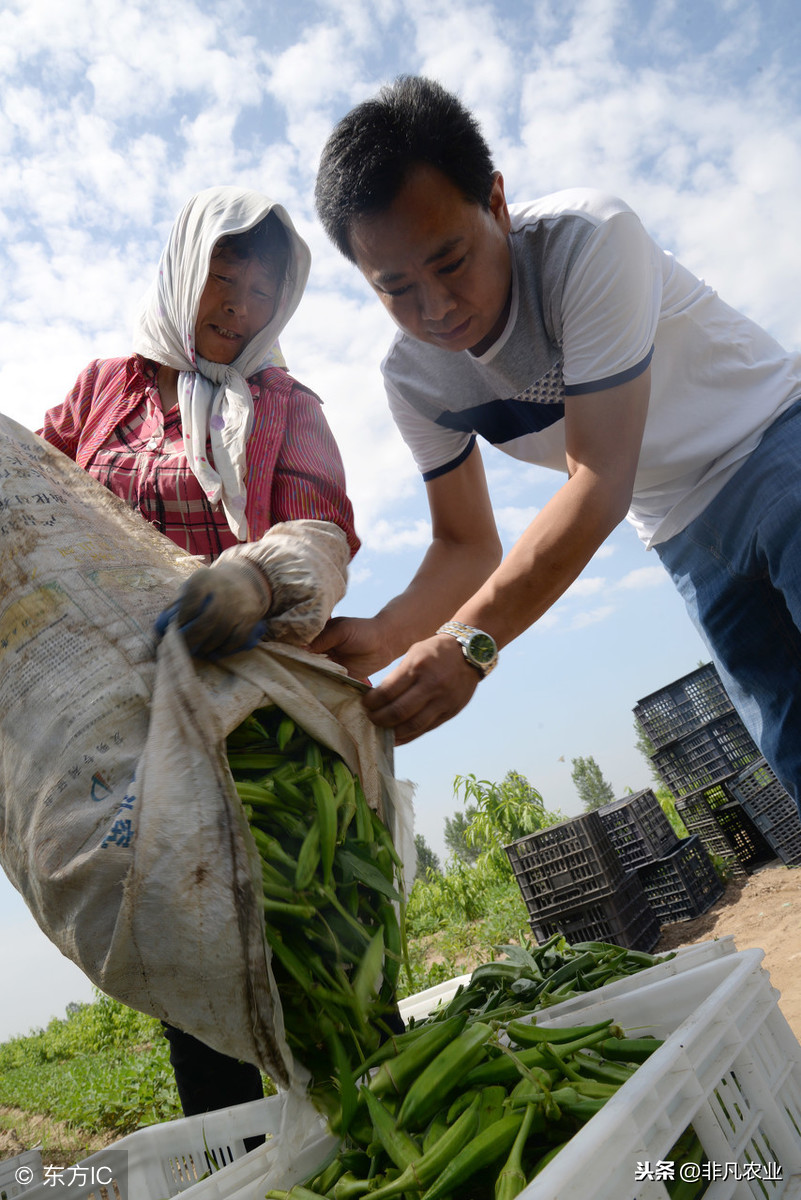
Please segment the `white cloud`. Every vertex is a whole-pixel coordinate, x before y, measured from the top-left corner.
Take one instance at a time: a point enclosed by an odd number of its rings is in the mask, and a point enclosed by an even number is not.
[[[608,587],[608,581],[602,577],[586,577],[582,576],[571,585],[564,594],[564,598],[584,597],[598,594]]]
[[[572,619],[569,627],[573,630],[579,630],[606,620],[613,614],[615,610],[613,606],[606,605],[596,609],[576,614]]]
[[[365,546],[375,553],[390,554],[409,549],[425,548],[430,542],[431,536],[430,524],[424,518],[409,524],[380,520],[372,524],[365,537]]]
[[[670,582],[667,572],[660,566],[638,568],[630,572],[617,582],[616,587],[621,590],[641,590],[664,586]]]
[[[540,510],[535,507],[496,506],[494,511],[497,526],[500,533],[507,540],[517,540],[528,526]]]

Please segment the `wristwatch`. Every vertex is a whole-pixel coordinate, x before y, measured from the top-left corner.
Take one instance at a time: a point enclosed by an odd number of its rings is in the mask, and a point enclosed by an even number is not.
[[[497,664],[498,658],[497,646],[493,638],[485,632],[458,621],[452,620],[442,625],[436,632],[454,637],[460,644],[465,658],[483,677],[489,674]]]

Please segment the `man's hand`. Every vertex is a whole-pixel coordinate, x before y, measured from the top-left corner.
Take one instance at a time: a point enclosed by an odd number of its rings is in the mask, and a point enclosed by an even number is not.
[[[338,617],[328,621],[324,629],[310,644],[308,648],[315,653],[325,654],[345,668],[352,677],[363,680],[389,663],[393,656],[387,647],[377,618],[366,619],[360,618]]]
[[[156,622],[156,632],[162,636],[171,620],[175,620],[192,654],[199,657],[218,658],[254,647],[265,632],[266,624],[265,618],[270,608],[272,597],[270,586],[258,568],[241,558],[237,561],[219,562],[211,567],[201,567],[188,578],[175,602],[160,614]]]
[[[478,671],[467,662],[458,643],[452,637],[439,635],[414,644],[400,663],[377,688],[365,694],[363,702],[371,721],[377,726],[394,729],[396,745],[405,744],[447,721],[467,705],[481,679]]]

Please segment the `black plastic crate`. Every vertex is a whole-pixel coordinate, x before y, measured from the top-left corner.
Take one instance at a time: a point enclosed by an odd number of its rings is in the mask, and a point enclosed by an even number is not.
[[[613,893],[590,904],[569,909],[544,919],[531,919],[530,924],[535,938],[540,945],[557,932],[571,942],[594,940],[604,941],[630,949],[650,952],[657,943],[660,933],[660,923],[636,875],[631,873]]]
[[[776,826],[768,833],[764,835],[772,847],[777,857],[781,859],[787,866],[801,866],[801,829],[792,827],[789,821],[787,826]]]
[[[584,904],[613,892],[624,880],[625,872],[596,810],[533,833],[505,847],[506,851],[531,918],[549,915],[562,910]]]
[[[690,834],[697,834],[709,855],[714,854],[727,865],[733,876],[745,877],[746,872],[736,853],[735,848],[716,820],[714,813],[705,797],[704,790],[682,797],[677,797],[675,801],[676,810]]]
[[[695,834],[681,842],[671,854],[639,868],[636,873],[650,904],[661,924],[690,919],[707,911],[723,892],[723,885],[699,836]]]
[[[737,714],[733,712],[711,721],[702,728],[672,744],[655,752],[651,761],[675,797],[690,793],[737,772],[761,756],[759,750]]]
[[[760,759],[738,775],[731,785],[731,791],[775,853],[788,865],[798,865],[801,861],[801,823],[795,801],[782,785],[765,759]]]
[[[750,872],[757,866],[770,861],[776,857],[775,851],[759,830],[738,801],[734,800],[729,804],[714,810],[713,816],[733,847],[738,859],[746,870]]]
[[[656,750],[706,725],[709,721],[734,710],[731,701],[713,664],[709,663],[638,701],[633,711],[637,720]]]
[[[784,815],[792,810],[798,821],[798,811],[793,799],[780,782],[766,760],[761,758],[740,773],[732,780],[731,789],[733,797],[739,801],[754,820],[778,810]]]
[[[672,851],[678,843],[678,838],[652,789],[648,788],[635,794],[616,800],[597,809],[598,814],[624,869],[628,872],[645,863],[661,858]]]
[[[737,773],[733,772],[697,790],[694,794],[701,794],[710,808],[714,810],[730,803],[737,798],[731,790],[730,785],[737,777]]]

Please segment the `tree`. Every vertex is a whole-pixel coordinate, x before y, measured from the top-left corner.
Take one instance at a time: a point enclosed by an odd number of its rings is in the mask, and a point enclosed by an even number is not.
[[[493,859],[496,868],[511,870],[503,847],[518,839],[561,820],[561,814],[547,811],[541,796],[525,777],[511,769],[500,783],[478,780],[472,775],[454,778],[454,792],[463,791],[465,801],[474,800],[474,805],[466,805],[467,820],[463,823],[464,837],[467,847],[476,851],[476,859]]]
[[[467,864],[474,864],[482,850],[482,846],[468,840],[467,832],[478,812],[476,805],[468,805],[464,812],[455,812],[451,818],[445,818],[444,825],[444,835],[446,845],[453,855]]]
[[[614,791],[610,783],[604,778],[598,765],[592,756],[571,758],[572,769],[571,775],[578,794],[584,806],[585,811],[592,811],[615,799]]]
[[[663,786],[663,781],[654,764],[652,757],[655,751],[652,741],[640,723],[635,719],[634,723],[635,733],[635,746],[647,761],[650,774],[659,786]]]
[[[416,863],[417,869],[416,873],[418,877],[425,879],[429,877],[429,872],[433,874],[440,874],[441,870],[439,858],[426,841],[422,834],[415,834],[414,841],[417,853]]]

